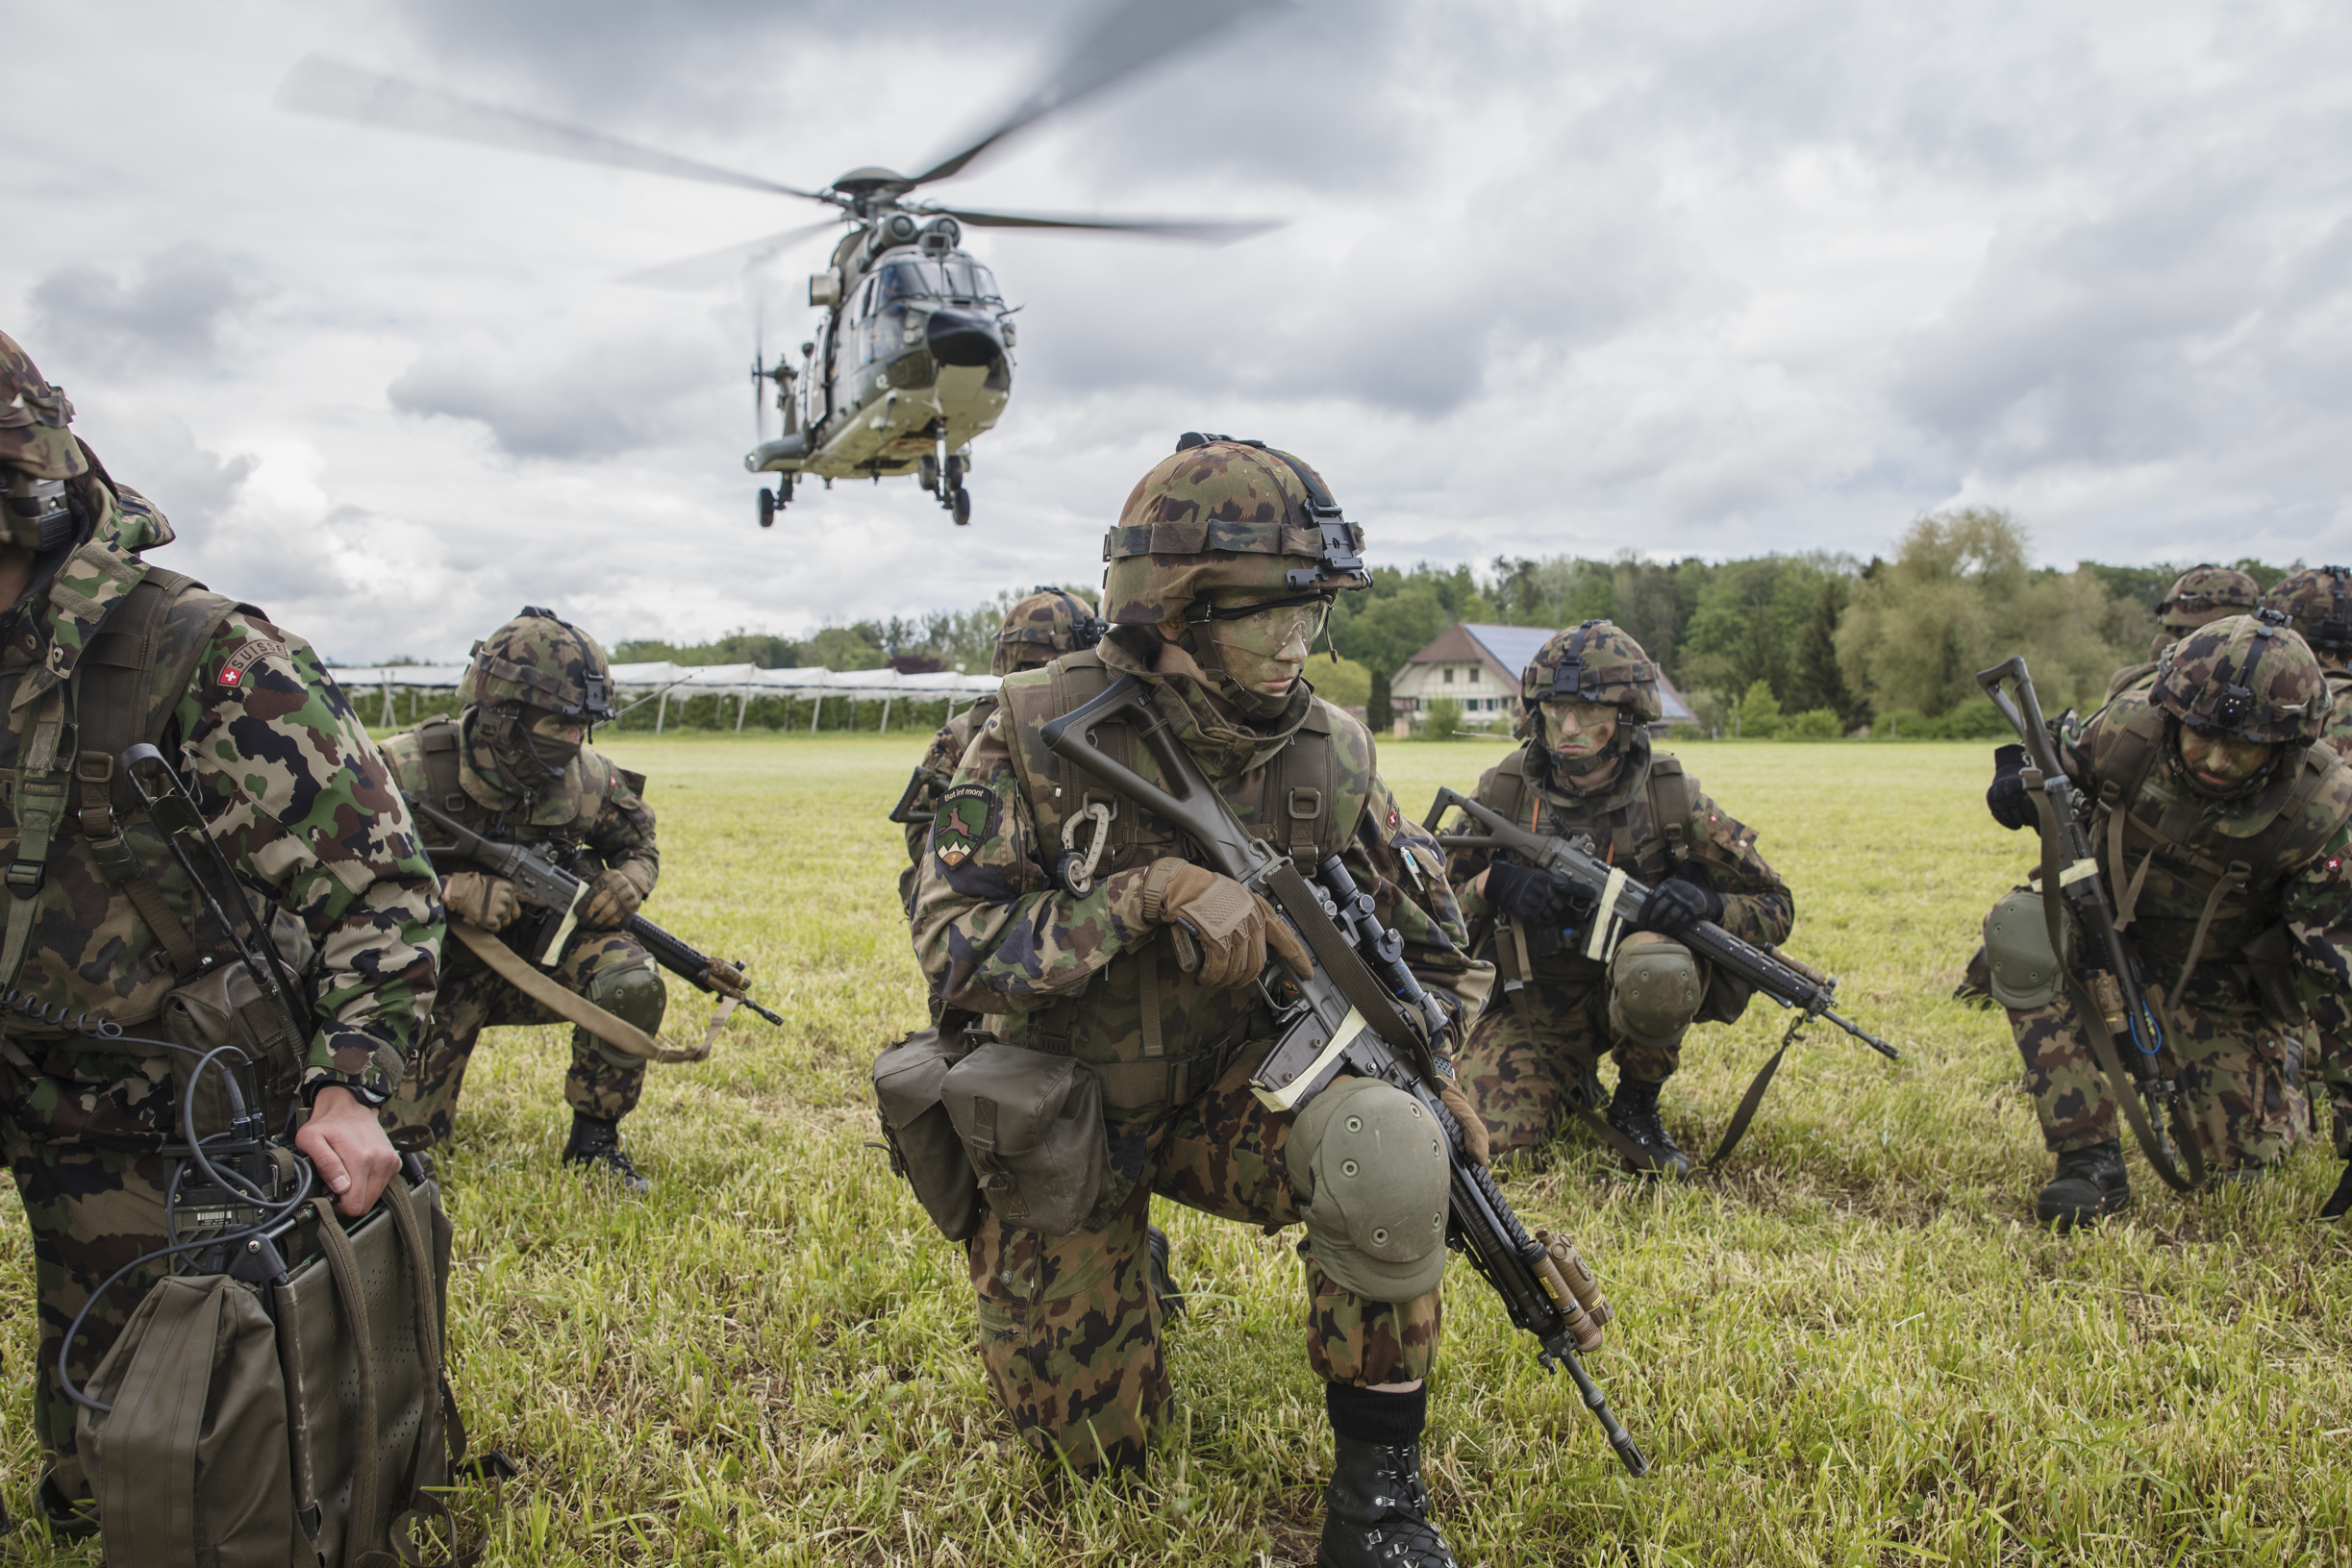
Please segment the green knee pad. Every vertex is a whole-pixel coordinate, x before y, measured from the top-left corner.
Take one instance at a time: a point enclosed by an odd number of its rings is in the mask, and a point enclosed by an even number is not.
[[[1287,1160],[1316,1266],[1334,1282],[1367,1300],[1390,1303],[1410,1302],[1437,1287],[1444,1270],[1450,1164],[1436,1119],[1413,1097],[1379,1080],[1346,1078],[1324,1089],[1298,1116],[1289,1143]]]
[[[1633,1046],[1664,1050],[1675,1046],[1698,1013],[1706,993],[1695,958],[1683,944],[1653,933],[1635,933],[1622,940],[1612,960],[1608,1016],[1613,1033]]]
[[[657,1036],[666,1009],[666,991],[655,959],[648,954],[594,972],[584,994],[588,1000],[650,1035]],[[642,1068],[644,1060],[581,1030],[576,1034],[587,1039],[599,1057],[610,1065],[621,1069]]]
[[[1983,932],[1989,975],[1989,990],[1997,1003],[2014,1010],[2031,1010],[2046,1007],[2059,997],[2064,984],[2062,964],[2050,946],[2042,900],[2039,893],[2018,890],[2004,897],[1985,917]],[[2071,936],[2062,918],[2062,938],[2070,942]]]

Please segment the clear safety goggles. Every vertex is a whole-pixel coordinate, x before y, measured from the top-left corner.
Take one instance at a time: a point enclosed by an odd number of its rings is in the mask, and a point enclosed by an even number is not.
[[[1327,627],[1331,607],[1329,599],[1318,595],[1308,598],[1232,607],[1201,607],[1189,617],[1195,625],[1205,625],[1213,640],[1236,649],[1263,657],[1273,657],[1293,645],[1309,649]]]

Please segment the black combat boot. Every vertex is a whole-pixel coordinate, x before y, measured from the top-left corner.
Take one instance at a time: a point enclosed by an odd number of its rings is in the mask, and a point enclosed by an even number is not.
[[[1317,1568],[1454,1568],[1456,1561],[1441,1532],[1430,1519],[1430,1501],[1422,1480],[1418,1440],[1426,1416],[1426,1388],[1408,1393],[1387,1393],[1332,1382],[1326,1384],[1327,1408],[1335,1433],[1335,1470],[1326,1494],[1326,1517],[1316,1560]]]
[[[586,1166],[590,1173],[609,1175],[638,1195],[650,1192],[651,1181],[638,1172],[622,1149],[616,1122],[596,1118],[575,1111],[571,1134],[562,1155],[563,1164]]]
[[[1627,1168],[1641,1173],[1686,1176],[1691,1163],[1664,1126],[1659,1114],[1659,1097],[1663,1083],[1639,1080],[1620,1074],[1615,1091],[1607,1111],[1606,1122],[1642,1151],[1642,1161],[1626,1155]]]
[[[1149,1262],[1149,1283],[1162,1310],[1163,1328],[1172,1325],[1183,1317],[1187,1307],[1187,1298],[1174,1282],[1169,1264],[1169,1242],[1166,1233],[1158,1226],[1147,1226],[1147,1251]]]
[[[2060,1155],[2054,1179],[2040,1190],[2036,1205],[2039,1220],[2063,1232],[2129,1207],[2133,1202],[2118,1139],[2111,1139],[2096,1145]]]
[[[2324,1220],[2335,1220],[2342,1218],[2352,1211],[2352,1162],[2347,1164],[2338,1185],[2319,1212],[2319,1217]]]

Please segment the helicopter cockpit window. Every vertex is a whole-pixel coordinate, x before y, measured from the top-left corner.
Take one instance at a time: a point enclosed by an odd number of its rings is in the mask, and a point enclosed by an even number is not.
[[[938,264],[924,261],[901,261],[890,263],[882,270],[881,300],[884,305],[905,298],[937,295],[941,292]]]
[[[953,297],[977,301],[993,300],[1000,297],[991,270],[981,263],[959,258],[940,263],[945,270],[947,286],[943,291]]]

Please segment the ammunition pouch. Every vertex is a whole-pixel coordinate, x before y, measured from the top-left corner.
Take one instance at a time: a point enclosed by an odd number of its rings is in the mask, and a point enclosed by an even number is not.
[[[249,1059],[270,1127],[281,1127],[299,1086],[308,1042],[292,1035],[291,1028],[241,962],[230,960],[173,989],[163,1002],[162,1023],[174,1043],[200,1054],[233,1046]],[[180,1096],[194,1096],[195,1126],[205,1132],[230,1126],[225,1088],[230,1065],[225,1058],[212,1071],[199,1072],[199,1058],[172,1052],[172,1074]],[[398,1083],[407,1064],[395,1058],[379,1064],[389,1081]]]
[[[1101,1082],[1092,1067],[1071,1057],[1023,1049],[988,1039],[948,1068],[940,1080],[940,1098],[991,1210],[1008,1226],[1050,1235],[1067,1234],[1082,1229],[1112,1186]]]
[[[445,1488],[464,1442],[443,1375],[443,1314],[452,1231],[434,1182],[393,1180],[374,1211],[347,1233],[323,1198],[272,1235],[288,1255],[315,1254],[272,1281],[223,1274],[167,1277],[149,1290],[86,1390],[109,1410],[79,1410],[79,1450],[91,1478],[110,1560],[178,1568],[223,1563],[320,1563],[326,1568],[385,1568],[417,1559],[410,1529],[420,1515],[447,1515],[434,1489]]]
[[[947,1071],[969,1053],[974,1035],[936,1028],[917,1032],[887,1046],[872,1065],[872,1081],[893,1173],[905,1178],[940,1233],[949,1241],[963,1242],[980,1229],[981,1203],[978,1177],[943,1104],[941,1089]]]
[[[1985,917],[1983,931],[1991,995],[2004,1008],[2031,1010],[2048,1006],[2059,998],[2064,986],[2065,965],[2050,946],[2041,893],[2018,889],[2002,898]],[[2062,912],[2061,931],[2070,950],[2072,943],[2072,928]]]

